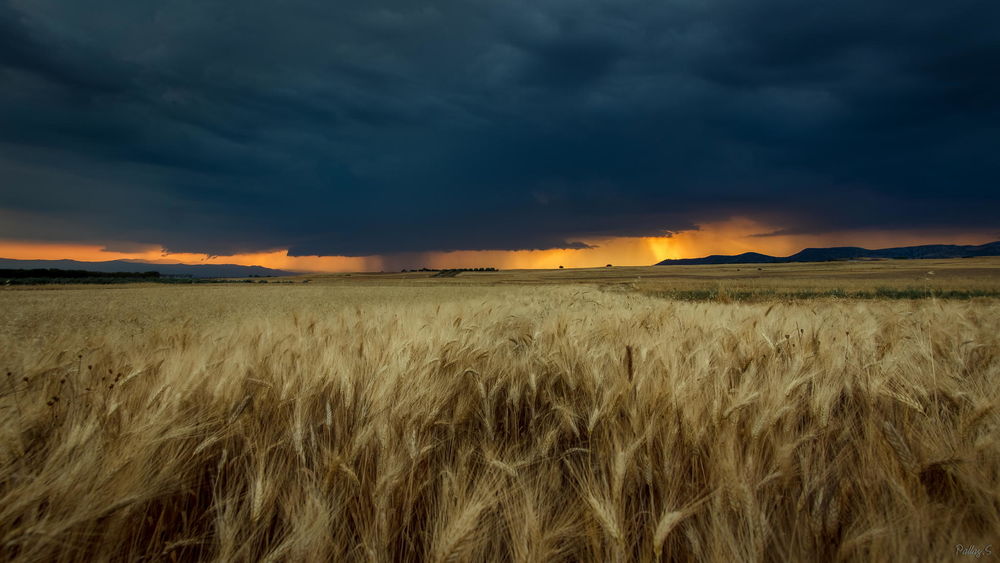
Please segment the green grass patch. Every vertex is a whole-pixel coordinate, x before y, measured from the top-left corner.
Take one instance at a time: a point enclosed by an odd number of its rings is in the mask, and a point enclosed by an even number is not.
[[[719,288],[712,288],[689,290],[674,290],[645,292],[649,295],[667,299],[686,301],[746,302],[753,302],[777,300],[838,299],[945,299],[966,300],[976,298],[1000,298],[1000,290],[988,289],[958,290],[947,290],[924,288],[897,288],[881,287],[870,290],[847,290],[839,288],[820,290],[733,289]]]

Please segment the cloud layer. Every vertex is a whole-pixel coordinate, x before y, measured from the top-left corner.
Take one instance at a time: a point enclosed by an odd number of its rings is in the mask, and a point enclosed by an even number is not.
[[[850,229],[984,228],[995,225],[1000,206],[1000,161],[994,154],[1000,140],[999,3],[967,0],[899,2],[849,0],[817,4],[789,0],[609,1],[356,1],[119,1],[0,0],[0,238],[162,245],[171,251],[229,254],[288,248],[293,255],[361,255],[448,250],[577,248],[598,237],[656,235],[739,214],[782,227],[782,232],[811,234]]]

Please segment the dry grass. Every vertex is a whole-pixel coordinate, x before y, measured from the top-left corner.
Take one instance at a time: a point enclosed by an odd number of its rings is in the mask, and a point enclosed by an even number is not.
[[[424,272],[313,275],[301,276],[299,280],[310,279],[311,283],[329,285],[376,285],[410,287],[428,285],[520,285],[579,284],[610,287],[625,287],[651,293],[669,291],[692,291],[721,288],[727,290],[817,291],[839,289],[846,291],[874,290],[881,287],[897,289],[909,288],[930,289],[941,291],[1000,291],[1000,256],[963,259],[919,260],[850,261],[814,263],[623,267],[553,270],[505,270],[497,272],[463,272],[450,279],[433,278],[434,273]]]
[[[0,396],[0,559],[24,561],[189,559],[297,561],[663,560],[939,560],[955,557],[955,544],[996,544],[1000,527],[1000,301],[828,301],[746,304],[678,302],[581,286],[523,287],[449,286],[406,288],[311,286],[172,287],[0,292],[0,369],[7,374]]]

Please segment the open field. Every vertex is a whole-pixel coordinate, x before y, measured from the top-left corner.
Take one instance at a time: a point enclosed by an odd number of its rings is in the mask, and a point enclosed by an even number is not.
[[[1000,257],[969,259],[860,261],[814,263],[623,267],[557,270],[509,270],[497,272],[464,272],[452,278],[439,278],[428,272],[314,275],[300,277],[314,283],[341,285],[483,285],[517,285],[584,284],[604,289],[639,292],[665,297],[686,299],[749,298],[756,300],[784,297],[858,296],[863,297],[919,297],[940,294],[968,297],[983,296],[1000,297]]]
[[[669,291],[772,287],[776,289],[913,287],[922,281],[937,290],[996,290],[1000,261],[985,259],[914,263],[701,267],[475,273],[432,279],[426,274],[311,276],[311,283],[7,289],[0,297],[0,559],[22,561],[145,560],[400,561],[611,561],[964,560],[955,545],[998,545],[1000,524],[1000,300],[991,298],[896,300],[843,298],[789,301],[777,293],[746,303],[665,299]]]
[[[939,296],[968,297],[1000,297],[1000,257],[964,259],[856,261],[780,264],[665,266],[638,266],[542,270],[505,270],[493,272],[462,272],[455,276],[441,277],[435,272],[404,272],[313,274],[276,278],[253,278],[218,280],[194,280],[206,283],[310,284],[319,285],[375,287],[584,285],[604,290],[631,291],[675,299],[707,300],[766,300],[776,298],[857,297],[878,297],[901,298]],[[94,284],[73,284],[71,280],[59,280],[61,289],[94,288]],[[47,289],[45,285],[10,285],[5,290]],[[192,280],[168,278],[160,281],[183,284]],[[156,283],[133,282],[128,285],[156,287]]]

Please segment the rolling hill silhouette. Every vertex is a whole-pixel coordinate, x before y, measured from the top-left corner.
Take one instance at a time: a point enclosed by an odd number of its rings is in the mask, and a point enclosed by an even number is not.
[[[713,255],[701,258],[665,260],[656,265],[704,265],[770,263],[819,262],[846,260],[905,259],[930,259],[963,258],[986,256],[1000,256],[1000,241],[974,246],[952,245],[929,245],[901,247],[874,250],[857,247],[808,248],[788,257],[778,257],[752,252],[735,255]]]

